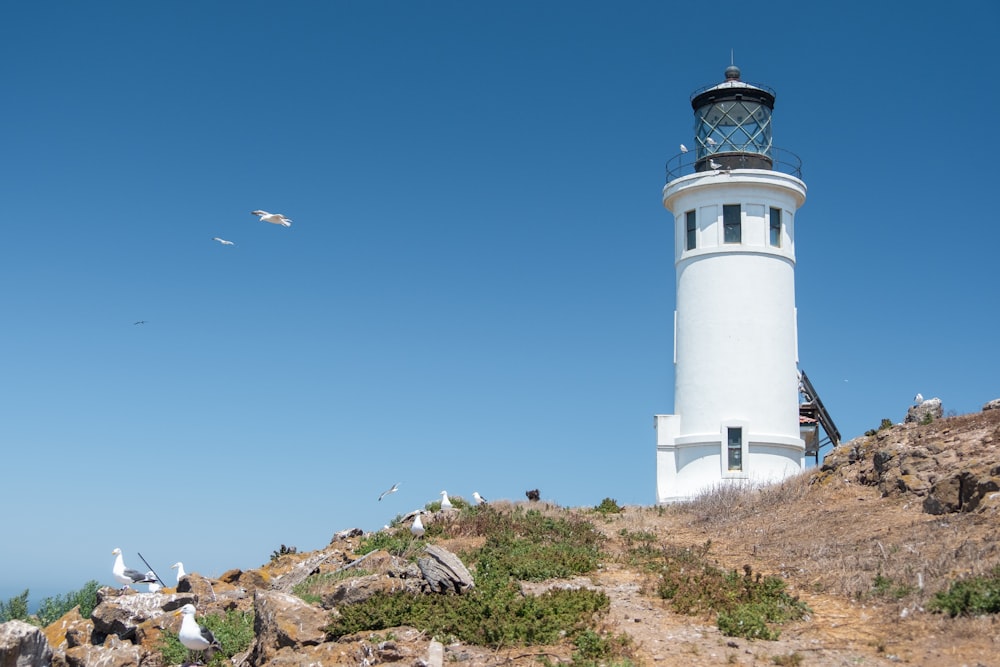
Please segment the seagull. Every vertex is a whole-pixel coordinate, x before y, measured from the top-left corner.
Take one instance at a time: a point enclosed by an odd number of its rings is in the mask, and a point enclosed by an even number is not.
[[[133,323],[135,325],[141,325],[146,323],[146,321],[145,320],[141,320]]]
[[[719,170],[723,168],[723,166],[715,161],[710,159],[710,167],[715,170]]]
[[[446,491],[443,491],[439,494],[442,496],[441,505],[442,510],[448,509],[452,509],[454,507],[449,498]]]
[[[177,569],[177,583],[180,583],[181,579],[185,577],[186,573],[182,562],[177,562],[171,566],[171,569]]]
[[[287,218],[283,215],[278,213],[272,214],[266,211],[260,210],[254,210],[250,214],[259,216],[261,221],[267,222],[280,225],[290,228],[292,220]]]
[[[129,588],[129,584],[148,583],[153,583],[157,581],[155,576],[145,574],[133,569],[127,568],[124,563],[121,548],[115,548],[111,554],[116,556],[113,566],[113,575],[116,580],[123,585],[123,591]]]
[[[155,593],[162,589],[162,586],[157,582],[156,581],[148,583],[148,592]],[[147,578],[155,578],[156,576],[154,572],[151,570],[146,573]]]
[[[717,145],[715,140],[710,137],[706,138],[706,143],[710,146],[715,146]]]
[[[487,500],[476,491],[474,491],[472,495],[475,500],[477,504],[487,504]]]
[[[688,148],[682,143],[680,145],[680,149],[682,153],[686,153],[688,152]]]
[[[924,399],[921,393],[917,393],[914,398],[914,403],[918,405],[923,403]]]
[[[190,650],[201,652],[207,649],[216,650],[221,650],[222,646],[210,630],[201,626],[196,622],[194,617],[196,610],[193,604],[187,603],[173,614],[176,615],[183,615],[181,626],[178,635],[181,644]]]
[[[425,530],[420,519],[420,515],[418,513],[415,517],[410,529],[412,535],[416,537],[421,537],[425,534]]]
[[[395,483],[391,488],[385,491],[379,496],[378,501],[381,501],[384,496],[394,493],[398,490],[398,483]]]
[[[235,246],[234,242],[220,238],[221,237],[213,237],[212,240],[216,241],[223,245],[230,246]]]

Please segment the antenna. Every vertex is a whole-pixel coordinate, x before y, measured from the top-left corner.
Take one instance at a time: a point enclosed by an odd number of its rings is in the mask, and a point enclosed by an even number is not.
[[[734,65],[734,50],[735,49],[731,48],[731,66]]]

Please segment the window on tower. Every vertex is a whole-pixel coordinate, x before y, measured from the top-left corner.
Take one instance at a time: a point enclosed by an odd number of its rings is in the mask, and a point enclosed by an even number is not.
[[[782,225],[782,214],[781,209],[772,207],[770,210],[770,232],[769,237],[770,245],[776,247],[781,247]]]
[[[692,210],[687,212],[686,213],[686,249],[691,250],[696,248],[696,233],[697,229],[696,222],[696,212]]]
[[[728,434],[727,448],[728,456],[728,471],[742,471],[742,427],[728,427]]]
[[[724,243],[731,244],[736,244],[741,243],[741,205],[723,205]]]

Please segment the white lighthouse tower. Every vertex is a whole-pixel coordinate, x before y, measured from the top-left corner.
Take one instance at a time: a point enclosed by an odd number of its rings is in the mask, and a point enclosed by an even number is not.
[[[796,309],[794,291],[795,247],[795,215],[807,196],[798,158],[773,147],[771,120],[776,95],[770,88],[741,81],[739,67],[729,66],[722,83],[697,91],[690,97],[695,117],[694,147],[669,161],[663,204],[673,214],[676,279],[676,310],[674,320],[675,414],[655,416],[657,448],[657,503],[683,500],[727,484],[759,484],[779,480],[803,469],[805,448],[800,432]]]

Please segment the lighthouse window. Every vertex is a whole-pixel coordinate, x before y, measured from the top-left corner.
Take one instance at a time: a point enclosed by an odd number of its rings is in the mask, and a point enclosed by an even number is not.
[[[742,427],[728,427],[728,434],[727,448],[728,456],[728,471],[740,471],[743,469],[742,462]]]
[[[686,249],[689,250],[695,249],[696,245],[696,212],[694,210],[686,212]]]
[[[741,205],[723,205],[724,243],[741,243]]]
[[[782,222],[781,209],[772,207],[770,210],[770,246],[781,247]]]

